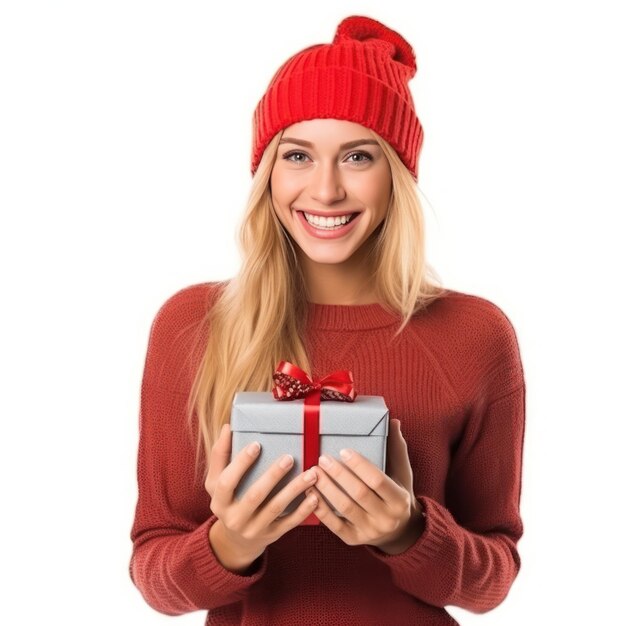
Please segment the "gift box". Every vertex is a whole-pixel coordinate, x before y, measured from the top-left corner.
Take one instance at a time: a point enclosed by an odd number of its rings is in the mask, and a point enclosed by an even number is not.
[[[295,399],[280,397],[291,401],[285,402],[277,401],[276,389],[272,392],[239,391],[234,396],[231,415],[232,447],[231,459],[242,449],[255,440],[261,443],[261,451],[250,469],[244,474],[235,491],[235,498],[240,499],[247,489],[283,454],[288,453],[294,457],[294,463],[289,472],[279,481],[263,503],[265,504],[298,475],[313,465],[317,465],[319,455],[324,454],[342,462],[339,452],[342,448],[352,448],[385,472],[389,411],[382,396],[360,395],[349,401],[323,399],[323,383],[313,381],[307,396]],[[280,517],[288,514],[297,508],[305,497],[304,491],[290,503]],[[318,519],[312,514],[302,525],[320,524]],[[328,392],[328,397],[341,397],[336,393]],[[319,401],[321,393],[323,402]]]

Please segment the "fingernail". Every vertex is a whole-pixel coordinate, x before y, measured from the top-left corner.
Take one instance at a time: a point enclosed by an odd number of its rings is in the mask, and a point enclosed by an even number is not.
[[[314,469],[311,468],[304,473],[304,478],[307,482],[311,482],[312,481],[316,478],[316,474]]]
[[[343,460],[349,460],[352,456],[352,451],[349,449],[341,449],[339,453]]]
[[[286,468],[290,466],[293,462],[293,457],[289,454],[285,454],[281,459],[279,463],[280,467],[282,468]]]
[[[328,457],[324,455],[323,455],[319,457],[319,463],[322,467],[327,468],[331,466],[332,464],[332,460]]]
[[[246,450],[250,456],[254,456],[258,453],[260,449],[260,443],[255,441],[247,446]]]

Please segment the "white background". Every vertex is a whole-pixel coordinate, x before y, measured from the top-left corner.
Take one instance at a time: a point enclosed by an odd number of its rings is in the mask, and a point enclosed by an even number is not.
[[[410,84],[425,132],[419,182],[426,204],[428,258],[447,286],[491,299],[505,311],[517,330],[527,381],[527,418],[522,505],[525,533],[519,544],[523,567],[503,605],[481,616],[450,608],[462,625],[616,623],[623,619],[624,559],[624,329],[622,229],[626,134],[623,60],[626,56],[619,2],[498,1],[253,3],[86,1],[16,2],[0,4],[0,205],[2,430],[0,439],[3,624],[204,624],[204,611],[173,618],[155,612],[144,601],[128,576],[136,488],[139,388],[151,320],[164,300],[184,285],[232,277],[240,263],[234,236],[248,194],[252,112],[277,67],[290,55],[313,43],[331,42],[338,21],[350,14],[370,15],[402,33],[417,51],[418,73]]]

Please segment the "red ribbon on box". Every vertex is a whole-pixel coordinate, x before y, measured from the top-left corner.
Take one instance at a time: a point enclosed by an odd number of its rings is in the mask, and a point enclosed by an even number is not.
[[[282,400],[291,400],[304,398],[303,451],[303,471],[317,464],[320,451],[319,430],[320,400],[332,400],[353,402],[357,395],[354,388],[352,371],[346,370],[337,370],[321,378],[310,378],[308,374],[295,365],[287,361],[280,361],[273,375],[274,386],[272,390],[275,399]]]

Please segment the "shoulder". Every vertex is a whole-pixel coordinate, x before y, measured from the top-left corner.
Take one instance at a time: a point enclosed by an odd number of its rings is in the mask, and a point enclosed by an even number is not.
[[[448,366],[448,370],[456,382],[461,395],[482,391],[492,398],[515,389],[521,385],[524,377],[517,332],[511,319],[497,303],[484,297],[455,290],[448,289],[446,293],[436,300],[417,317],[417,331]]]
[[[462,337],[479,341],[489,341],[510,340],[516,336],[515,329],[510,318],[501,307],[491,300],[481,296],[449,289],[445,295],[435,301],[434,306],[438,315],[448,330],[457,333]]]
[[[218,297],[226,283],[214,281],[193,284],[184,287],[169,295],[158,308],[151,324],[144,370],[144,382],[171,389],[178,389],[183,382],[187,382],[195,363],[194,357],[206,338],[206,317],[212,305]]]
[[[215,281],[198,283],[183,287],[166,298],[157,311],[151,327],[160,331],[172,330],[171,326],[178,327],[186,323],[192,323],[204,316],[218,295],[225,283]]]

